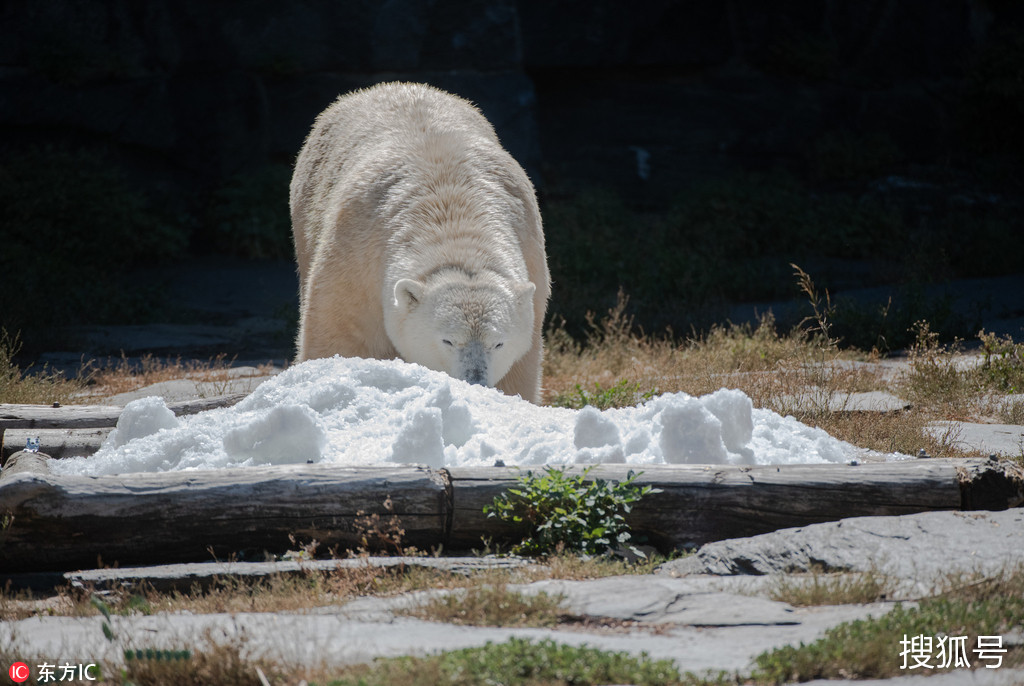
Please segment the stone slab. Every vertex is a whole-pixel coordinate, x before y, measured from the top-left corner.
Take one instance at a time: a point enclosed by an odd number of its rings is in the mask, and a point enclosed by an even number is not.
[[[944,421],[929,423],[925,430],[938,439],[948,434],[953,438],[954,445],[968,454],[984,455],[995,454],[1010,457],[1024,456],[1024,426],[1001,424],[986,424]]]
[[[123,406],[132,401],[147,397],[156,396],[163,398],[167,403],[241,393],[250,394],[255,388],[281,371],[279,368],[274,368],[271,373],[264,373],[252,367],[240,367],[225,371],[228,378],[216,381],[205,381],[187,378],[164,381],[149,385],[140,389],[119,394],[103,399],[105,404]]]
[[[757,654],[780,646],[816,640],[832,625],[886,612],[885,606],[850,606],[795,609],[793,623],[769,627],[749,625],[711,627],[673,626],[655,632],[639,629],[594,632],[569,628],[549,629],[518,629],[445,625],[391,614],[384,605],[408,605],[410,599],[375,599],[303,612],[213,614],[203,615],[167,614],[115,616],[112,620],[116,641],[107,641],[101,630],[101,617],[67,617],[41,616],[0,624],[0,641],[28,663],[33,655],[46,655],[54,659],[97,659],[117,664],[126,648],[179,649],[201,647],[206,640],[241,643],[243,654],[291,663],[353,664],[383,657],[426,654],[499,642],[515,637],[537,640],[550,639],[562,644],[581,645],[675,661],[681,670],[747,670]]]
[[[831,392],[826,396],[825,391],[810,387],[798,394],[783,397],[780,404],[801,410],[817,410],[825,408],[832,412],[847,412],[882,413],[897,412],[910,409],[911,403],[885,391],[875,391],[848,393]]]
[[[656,624],[671,624],[703,627],[792,625],[800,623],[791,605],[762,598],[711,590],[682,579],[633,575],[582,581],[549,580],[537,582],[524,587],[524,591],[532,593],[539,592],[564,596],[567,611],[578,615],[599,618],[610,618]]]
[[[220,562],[188,563],[143,567],[109,568],[69,572],[62,575],[64,582],[80,588],[109,589],[129,589],[144,585],[159,591],[176,590],[186,592],[196,585],[206,588],[220,579],[229,578],[242,581],[256,581],[279,575],[298,575],[312,571],[323,572],[364,567],[387,568],[415,567],[462,574],[491,570],[509,570],[529,566],[529,561],[517,558],[481,557],[402,557],[368,556],[342,559],[310,560],[289,560],[258,562]]]
[[[1011,566],[1024,564],[1024,509],[1017,508],[999,512],[980,511],[964,512],[931,512],[900,516],[861,517],[782,530],[756,536],[719,541],[704,545],[693,556],[665,563],[658,573],[678,576],[687,574],[754,575],[802,573],[818,568],[827,571],[862,572],[874,571],[914,582],[921,594],[926,594],[950,574],[995,574]]]

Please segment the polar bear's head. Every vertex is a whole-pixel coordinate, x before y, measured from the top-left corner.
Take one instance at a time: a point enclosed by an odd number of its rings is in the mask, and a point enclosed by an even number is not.
[[[414,362],[471,383],[494,386],[506,375],[514,363],[528,352],[531,346],[534,323],[533,298],[536,288],[532,281],[508,282],[502,278],[434,279],[427,283],[411,279],[400,279],[395,284],[388,332],[399,355],[408,362]]]

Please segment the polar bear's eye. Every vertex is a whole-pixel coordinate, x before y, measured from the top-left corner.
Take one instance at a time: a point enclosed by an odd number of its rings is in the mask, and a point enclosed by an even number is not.
[[[494,345],[494,349],[498,349],[502,348],[504,344],[503,342],[500,342]]]
[[[442,339],[442,341],[445,345],[449,346],[453,346],[453,344],[450,340],[446,339]]]

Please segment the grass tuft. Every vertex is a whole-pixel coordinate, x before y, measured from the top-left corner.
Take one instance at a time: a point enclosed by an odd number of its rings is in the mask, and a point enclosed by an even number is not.
[[[14,361],[21,348],[20,338],[17,334],[13,335],[0,328],[0,403],[38,404],[67,403],[86,386],[86,377],[80,376],[74,379],[68,379],[62,373],[52,371],[46,368],[31,374],[26,374]]]
[[[434,596],[405,613],[409,615],[430,621],[476,626],[519,627],[554,627],[565,614],[562,608],[563,597],[542,592],[535,594],[527,594],[511,589],[504,582],[495,584],[477,585],[465,589]]]
[[[780,576],[775,578],[769,593],[770,599],[798,606],[812,606],[873,603],[891,598],[895,588],[895,583],[878,572],[829,574],[819,570],[806,575]]]
[[[585,646],[560,645],[548,640],[536,642],[512,638],[508,642],[449,652],[426,658],[396,658],[378,661],[371,666],[350,669],[347,675],[330,682],[331,686],[425,686],[495,684],[514,686],[609,684],[633,684],[637,686],[680,684],[682,677],[670,660],[654,660],[644,655],[638,658],[624,653],[603,651]]]

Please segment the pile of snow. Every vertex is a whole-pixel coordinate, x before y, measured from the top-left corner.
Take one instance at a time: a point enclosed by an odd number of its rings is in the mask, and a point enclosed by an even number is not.
[[[504,464],[525,466],[612,463],[636,465],[705,463],[746,464],[841,463],[866,452],[792,418],[752,407],[751,400],[741,391],[723,389],[699,399],[683,393],[661,395],[639,407],[607,410],[540,407],[492,389],[468,384],[411,363],[334,357],[304,362],[263,383],[239,404],[177,419],[157,396],[129,402],[111,435],[96,455],[56,461],[53,466],[55,472],[85,475],[199,469],[310,462],[361,465],[416,463],[431,466],[492,466],[500,459]]]

